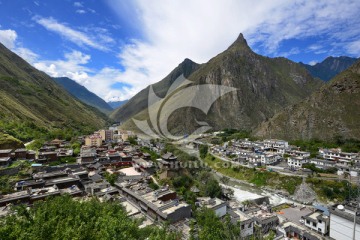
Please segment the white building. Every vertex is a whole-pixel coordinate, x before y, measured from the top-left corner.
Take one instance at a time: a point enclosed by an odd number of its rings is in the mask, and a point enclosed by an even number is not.
[[[264,140],[264,147],[266,148],[275,149],[273,150],[280,149],[285,149],[289,147],[289,145],[287,141],[274,139],[267,139],[269,140]]]
[[[261,164],[264,165],[271,165],[276,163],[280,160],[280,156],[279,156],[275,154],[262,154],[261,157]]]
[[[329,235],[331,239],[352,240],[353,238],[354,220],[354,216],[355,210],[354,206],[345,205],[334,205],[334,206],[330,208],[330,231]],[[355,239],[360,239],[360,217],[358,216],[357,215],[356,224]]]
[[[343,164],[349,163],[352,161],[354,161],[357,156],[357,154],[356,153],[352,153],[342,152],[342,150],[338,148],[339,149],[319,149],[319,152],[321,156],[325,159],[331,160],[335,160],[337,161],[345,163]]]
[[[323,235],[327,234],[329,230],[329,228],[330,220],[328,216],[324,215],[322,211],[318,210],[316,211],[311,213],[305,216],[304,217],[305,223],[303,224],[309,228]]]
[[[310,161],[306,158],[300,157],[289,157],[287,162],[289,167],[292,168],[302,168],[302,165],[309,162]]]
[[[198,198],[198,201],[200,201],[196,203],[200,206],[205,207],[209,209],[212,209],[218,217],[222,217],[226,215],[227,211],[227,207],[226,202],[221,200],[222,199],[206,197],[200,197],[202,198]]]

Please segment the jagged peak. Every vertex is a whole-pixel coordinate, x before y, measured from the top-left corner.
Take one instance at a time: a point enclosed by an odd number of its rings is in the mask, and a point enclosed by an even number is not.
[[[249,50],[251,51],[250,47],[249,47],[247,42],[242,33],[240,33],[236,40],[232,43],[228,49],[236,48],[237,49]]]

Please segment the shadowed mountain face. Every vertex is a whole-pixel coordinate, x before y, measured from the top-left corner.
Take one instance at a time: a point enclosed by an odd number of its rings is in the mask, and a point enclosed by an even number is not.
[[[106,103],[113,109],[116,109],[120,107],[126,103],[128,102],[128,100],[125,100],[121,101],[111,101]]]
[[[356,63],[333,79],[319,90],[315,92],[307,99],[293,106],[287,108],[260,126],[255,132],[257,136],[284,138],[285,139],[308,139],[315,138],[329,140],[339,136],[346,138],[351,138],[360,139],[360,61],[357,61]]]
[[[120,122],[123,122],[134,116],[142,111],[148,107],[148,102],[149,86],[148,86],[133,97],[124,104],[114,111],[110,116],[113,119]],[[188,59],[186,59],[178,66],[168,75],[164,79],[157,83],[153,84],[153,88],[156,94],[161,97],[164,97],[168,89],[171,85],[179,76],[183,75],[187,77],[197,69],[198,69],[200,65]]]
[[[359,59],[343,56],[339,57],[329,57],[320,63],[318,63],[312,66],[307,64],[299,63],[301,64],[308,70],[313,77],[316,77],[321,79],[325,81],[328,81],[340,73],[348,68],[358,60]]]
[[[106,116],[95,109],[82,103],[57,84],[52,78],[34,68],[25,61],[1,44],[0,45],[0,83],[1,87],[0,92],[0,131],[6,132],[19,130],[20,133],[25,132],[24,128],[30,129],[41,128],[41,131],[63,128],[78,130],[97,128],[100,126],[104,126],[107,120]]]
[[[101,98],[73,80],[66,77],[61,77],[59,78],[54,78],[55,81],[71,94],[81,101],[87,104],[96,108],[106,114],[110,113],[113,109]]]
[[[212,105],[207,116],[197,109],[191,108],[183,108],[167,114],[171,115],[167,124],[172,133],[181,134],[188,134],[199,127],[198,121],[206,122],[215,129],[231,128],[246,129],[252,129],[264,121],[271,117],[277,112],[288,106],[301,101],[322,85],[322,81],[314,79],[301,65],[284,58],[270,58],[261,56],[253,52],[248,45],[241,33],[238,38],[229,48],[206,63],[196,67],[187,77],[195,85],[208,84],[222,85],[238,89],[223,96]],[[136,115],[126,115],[133,116],[137,119],[148,119],[147,111],[145,110]],[[125,123],[124,128],[133,128],[132,120]],[[144,90],[144,101],[146,104],[148,88]],[[126,104],[128,108],[134,106],[131,100]],[[198,97],[191,99],[187,99],[187,101],[196,101]],[[165,90],[171,84],[167,84]],[[182,96],[186,99],[190,96]],[[164,96],[158,93],[159,97]]]

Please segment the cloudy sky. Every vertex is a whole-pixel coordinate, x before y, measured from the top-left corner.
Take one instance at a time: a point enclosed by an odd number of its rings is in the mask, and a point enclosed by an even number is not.
[[[59,0],[0,0],[0,42],[21,56],[34,66],[54,77],[66,76],[83,85],[107,101],[128,99],[149,84],[159,81],[187,57],[198,63],[203,63],[226,49],[238,36],[242,32],[253,50],[257,53],[271,57],[284,56],[294,61],[314,64],[329,56],[360,56],[360,0],[319,0],[315,1],[301,0],[183,0],[93,0],[81,1]]]

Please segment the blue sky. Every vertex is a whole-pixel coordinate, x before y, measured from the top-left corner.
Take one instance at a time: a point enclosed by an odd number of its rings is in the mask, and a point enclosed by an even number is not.
[[[48,1],[42,0],[0,0],[0,42],[24,58],[35,67],[55,77],[66,76],[75,80],[106,100],[123,100],[129,98],[148,85],[162,79],[185,58],[189,58],[198,63],[204,63],[228,47],[236,38],[241,31],[255,52],[271,57],[283,56],[297,62],[314,63],[321,61],[328,56],[360,56],[360,0],[345,0],[341,1],[327,0],[312,1],[300,0],[293,1],[285,0],[260,0],[256,1],[244,0],[171,0],[167,1],[153,0],[92,0],[84,1],[54,0]]]

